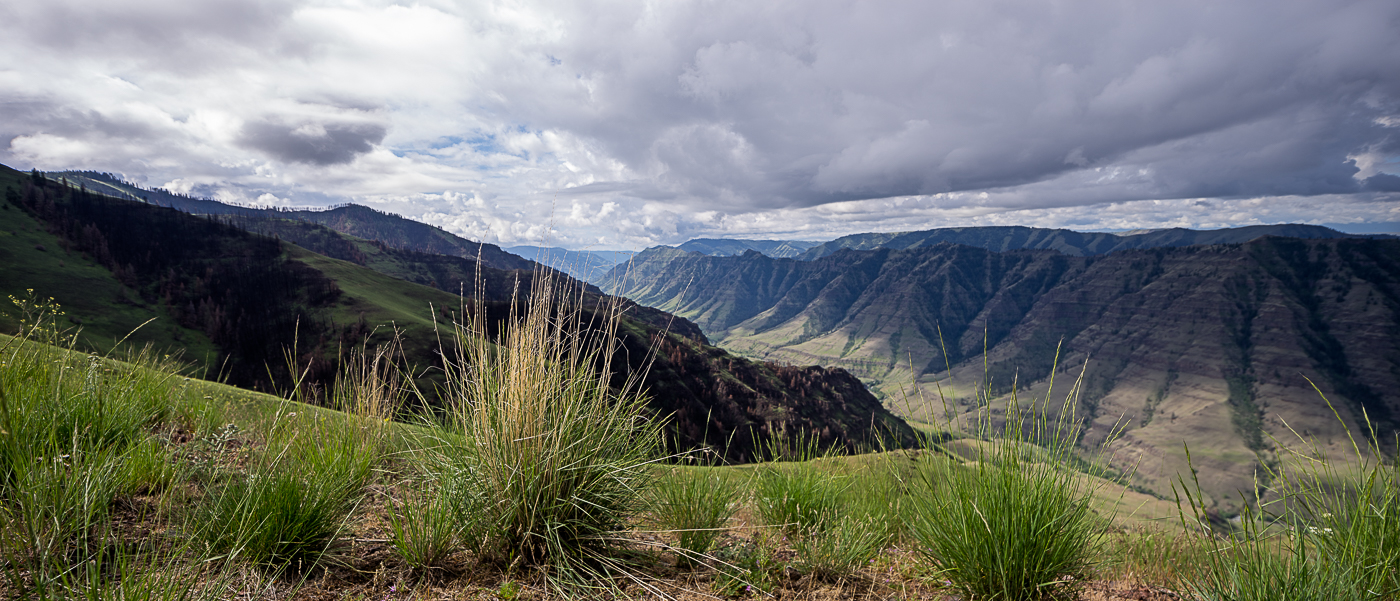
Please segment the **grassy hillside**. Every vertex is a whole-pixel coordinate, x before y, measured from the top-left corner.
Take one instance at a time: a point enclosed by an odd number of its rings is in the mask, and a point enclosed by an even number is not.
[[[1285,462],[1288,501],[1329,510],[1326,514],[1291,511],[1230,525],[1184,503],[1180,508],[1121,488],[1096,465],[1065,460],[1064,447],[973,436],[927,438],[922,449],[851,457],[821,457],[805,445],[775,449],[786,461],[700,468],[669,464],[659,454],[616,463],[615,446],[660,450],[656,440],[620,438],[612,445],[596,445],[603,428],[636,423],[640,415],[624,413],[585,428],[551,428],[546,437],[480,436],[480,428],[529,428],[573,408],[547,391],[570,380],[553,380],[527,368],[544,364],[502,362],[527,396],[497,397],[499,406],[477,405],[457,425],[400,425],[383,418],[402,398],[394,370],[346,369],[332,394],[348,412],[338,412],[185,377],[146,357],[132,365],[43,344],[55,337],[52,322],[28,329],[23,340],[0,335],[0,596],[29,599],[183,599],[271,598],[981,598],[1002,590],[1007,599],[1173,599],[1238,595],[1241,588],[1287,592],[1289,597],[1392,599],[1400,540],[1388,523],[1400,512],[1400,483],[1391,466],[1372,464],[1354,473],[1307,471],[1312,463]],[[528,487],[480,487],[474,478],[493,469]],[[557,544],[526,554],[521,532],[549,538]],[[503,346],[501,356],[526,357],[550,343]],[[512,411],[500,398],[546,404],[542,413]],[[532,459],[583,448],[574,461],[533,463]],[[534,511],[504,516],[492,509],[527,503]],[[596,539],[570,538],[575,528],[600,528]],[[481,372],[456,382],[467,396]],[[528,520],[540,512],[551,512],[547,525]]]
[[[0,203],[0,296],[29,299],[31,289],[37,296],[56,299],[66,310],[66,325],[79,330],[79,347],[105,353],[112,350],[117,341],[125,339],[127,348],[140,348],[150,344],[157,353],[177,355],[201,376],[217,360],[218,350],[211,340],[200,330],[182,326],[162,305],[144,302],[136,292],[121,282],[107,269],[88,256],[65,245],[59,237],[48,232],[44,224],[12,202]],[[0,326],[9,333],[17,330],[23,312],[1,297]],[[16,192],[30,176],[8,169],[0,169],[0,188]]]

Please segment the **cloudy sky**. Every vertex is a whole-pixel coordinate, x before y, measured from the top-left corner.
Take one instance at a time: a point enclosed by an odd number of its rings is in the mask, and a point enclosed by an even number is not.
[[[1397,231],[1400,223],[1400,3],[1390,0],[1172,0],[769,1],[395,2],[376,0],[18,0],[0,4],[0,162],[18,168],[108,170],[140,184],[250,204],[308,206],[357,201],[486,241],[629,249],[702,237],[827,239],[848,233],[1009,224],[1096,230],[1298,222],[1343,224],[1356,231]]]

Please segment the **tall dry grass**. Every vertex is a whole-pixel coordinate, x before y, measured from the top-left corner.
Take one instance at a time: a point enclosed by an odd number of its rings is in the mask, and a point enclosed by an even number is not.
[[[462,541],[483,559],[509,566],[538,566],[547,569],[553,582],[566,586],[599,586],[611,577],[632,573],[619,549],[627,538],[628,523],[644,508],[653,475],[648,468],[661,450],[661,423],[648,417],[646,396],[640,388],[641,375],[619,363],[618,314],[616,305],[585,307],[582,288],[566,285],[550,272],[536,272],[529,290],[520,291],[503,323],[489,323],[487,308],[480,303],[466,311],[466,319],[452,332],[458,351],[448,367],[449,421],[457,436],[442,436],[436,471],[440,486],[453,493],[463,527]]]

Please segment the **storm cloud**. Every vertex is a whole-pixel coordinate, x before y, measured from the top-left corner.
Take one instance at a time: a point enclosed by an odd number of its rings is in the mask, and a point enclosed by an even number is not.
[[[209,191],[226,200],[291,204],[351,200],[417,217],[485,240],[634,247],[704,235],[826,237],[855,232],[1008,222],[1088,230],[1283,222],[1400,222],[1400,8],[1394,1],[1246,0],[1157,3],[1006,0],[871,3],[839,0],[732,2],[601,0],[575,3],[335,2],[97,2],[64,0],[0,7],[0,161],[18,167],[102,169],[160,186]]]
[[[349,163],[358,155],[367,153],[384,138],[387,130],[383,125],[364,123],[311,123],[293,124],[272,120],[245,123],[238,138],[242,145],[265,152],[281,161],[319,165],[328,165]]]

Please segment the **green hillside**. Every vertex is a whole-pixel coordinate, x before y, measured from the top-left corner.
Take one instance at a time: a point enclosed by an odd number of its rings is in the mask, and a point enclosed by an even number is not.
[[[158,353],[178,355],[201,375],[218,357],[217,348],[202,331],[182,326],[160,305],[143,302],[133,290],[121,282],[106,268],[82,253],[74,250],[46,230],[44,224],[21,209],[13,198],[31,176],[6,168],[0,168],[0,186],[6,190],[7,201],[0,205],[0,296],[29,299],[31,289],[36,297],[52,297],[66,309],[64,325],[79,331],[80,347],[104,353],[111,351],[117,342],[124,339],[128,348],[140,348],[150,344]],[[22,312],[7,300],[0,298],[0,327],[9,332],[16,331]]]

